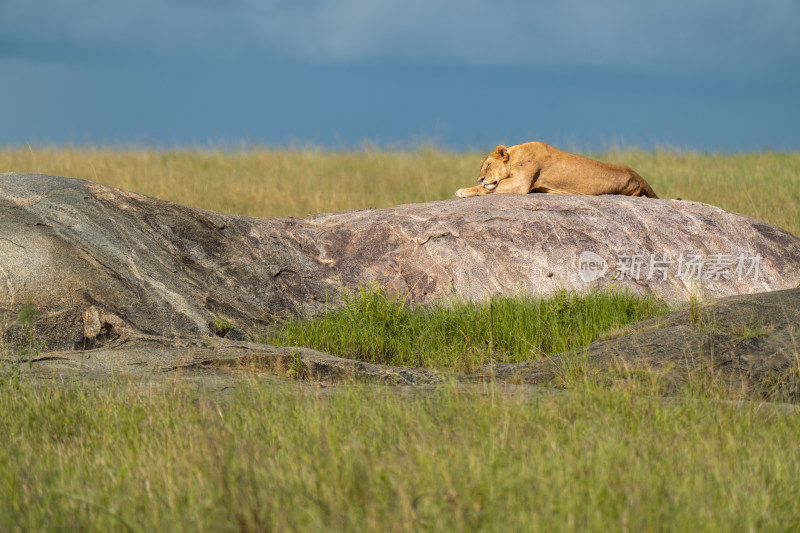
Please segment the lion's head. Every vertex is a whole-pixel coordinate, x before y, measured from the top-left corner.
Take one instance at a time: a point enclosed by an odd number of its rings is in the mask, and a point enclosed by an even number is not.
[[[509,154],[508,149],[504,146],[500,145],[489,155],[482,162],[478,180],[486,190],[495,190],[499,181],[509,178],[510,174],[510,168],[508,164],[509,158]]]

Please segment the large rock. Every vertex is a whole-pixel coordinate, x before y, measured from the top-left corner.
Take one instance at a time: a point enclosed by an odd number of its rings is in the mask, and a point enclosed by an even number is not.
[[[81,180],[32,174],[0,173],[0,311],[6,316],[5,342],[24,343],[26,330],[15,321],[22,308],[38,311],[36,332],[49,349],[92,348],[133,333],[185,339],[212,335],[223,318],[244,330],[291,316],[309,315],[336,303],[339,290],[374,281],[394,291],[408,291],[413,301],[423,303],[456,295],[478,298],[500,293],[546,294],[556,290],[619,286],[669,299],[686,300],[694,291],[719,296],[772,291],[800,286],[800,240],[783,230],[757,220],[699,203],[614,196],[504,195],[311,216],[306,219],[259,219],[204,211]],[[702,269],[680,278],[692,261]]]
[[[313,238],[320,250],[320,260],[333,268],[347,287],[373,281],[395,290],[410,292],[416,301],[428,301],[454,294],[481,297],[502,293],[546,295],[563,288],[572,289],[623,287],[632,292],[648,292],[670,301],[688,300],[693,294],[709,297],[765,292],[800,286],[800,239],[783,230],[755,219],[696,202],[613,196],[533,194],[525,195],[501,195],[313,216],[306,220],[318,231]]]

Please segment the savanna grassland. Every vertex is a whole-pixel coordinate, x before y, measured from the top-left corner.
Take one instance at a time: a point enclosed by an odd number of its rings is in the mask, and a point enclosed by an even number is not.
[[[148,149],[50,148],[0,148],[0,171],[34,172],[86,179],[197,207],[224,212],[263,217],[276,216],[304,216],[314,213],[452,199],[457,188],[474,185],[483,154],[444,152],[432,147],[424,147],[412,152],[394,152],[367,148],[361,151],[343,152],[317,149],[295,150],[254,149],[250,150],[203,150],[161,151]],[[727,210],[762,219],[800,236],[800,152],[761,152],[730,154],[688,152],[676,150],[645,151],[630,149],[588,155],[602,160],[629,165],[640,173],[662,198],[678,198],[714,204]]]
[[[761,403],[760,398],[729,398],[723,391],[690,384],[685,393],[670,400],[655,397],[646,386],[604,386],[590,377],[566,368],[561,390],[540,392],[527,387],[449,385],[421,390],[362,385],[331,386],[245,375],[232,396],[223,402],[176,381],[156,386],[124,381],[100,386],[89,380],[35,382],[18,371],[0,375],[0,531],[461,531],[695,531],[783,531],[800,529],[800,417],[793,407]],[[473,184],[482,154],[446,153],[431,147],[406,152],[371,149],[349,152],[317,150],[157,150],[156,149],[0,148],[0,171],[39,172],[87,179],[206,209],[257,216],[304,216],[311,213],[449,199],[457,188]],[[316,342],[332,350],[399,354],[385,363],[469,369],[468,354],[504,353],[507,360],[524,360],[580,346],[619,326],[668,311],[662,302],[619,295],[559,295],[546,301],[495,301],[495,307],[461,304],[424,317],[401,302],[369,291],[353,297],[346,312],[307,324],[294,323],[271,333],[270,342]],[[721,154],[663,150],[651,152],[630,149],[588,156],[629,165],[645,177],[661,197],[700,201],[759,218],[800,236],[800,152]],[[480,321],[491,312],[510,317],[508,329]],[[463,331],[465,342],[438,343]]]

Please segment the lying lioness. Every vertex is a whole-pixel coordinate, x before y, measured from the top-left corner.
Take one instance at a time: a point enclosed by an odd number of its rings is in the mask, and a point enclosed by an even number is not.
[[[658,198],[647,182],[638,174],[627,166],[606,163],[561,151],[541,142],[530,142],[510,147],[500,146],[483,160],[478,178],[480,185],[456,191],[456,196],[462,198],[493,193],[554,193],[591,195],[614,194]]]

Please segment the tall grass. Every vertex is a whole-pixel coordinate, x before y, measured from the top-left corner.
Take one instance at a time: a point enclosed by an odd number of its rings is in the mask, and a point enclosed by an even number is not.
[[[333,393],[296,386],[282,388],[244,380],[230,404],[218,404],[177,385],[146,389],[120,383],[98,386],[76,383],[45,387],[3,378],[0,382],[0,411],[6,414],[0,430],[0,530],[7,531],[542,531],[696,531],[785,531],[800,528],[800,448],[800,417],[763,414],[756,405],[737,408],[711,402],[661,402],[637,396],[586,391],[570,395],[525,396],[495,390],[444,388],[413,395],[387,394],[384,388],[351,387]]]
[[[590,292],[582,294],[561,291],[548,298],[520,297],[496,297],[484,302],[473,302],[460,299],[427,307],[410,307],[401,295],[389,296],[379,288],[364,287],[357,293],[345,296],[345,305],[316,318],[291,320],[265,339],[268,344],[310,347],[343,357],[390,365],[469,368],[476,365],[492,362],[516,362],[534,359],[584,346],[596,340],[600,334],[669,311],[668,305],[651,297],[642,297],[623,292]]]
[[[256,216],[305,216],[312,213],[371,207],[379,207],[452,198],[456,189],[474,184],[483,153],[455,153],[424,147],[414,151],[403,152],[365,149],[361,151],[339,152],[316,149],[290,150],[253,149],[229,150],[224,149],[160,151],[148,149],[58,148],[0,148],[0,171],[27,171],[83,178],[190,205],[218,211]],[[701,153],[665,149],[649,152],[631,149],[589,155],[598,159],[630,165],[642,175],[662,198],[680,198],[708,203],[765,220],[800,236],[800,152],[764,152],[735,154]]]

